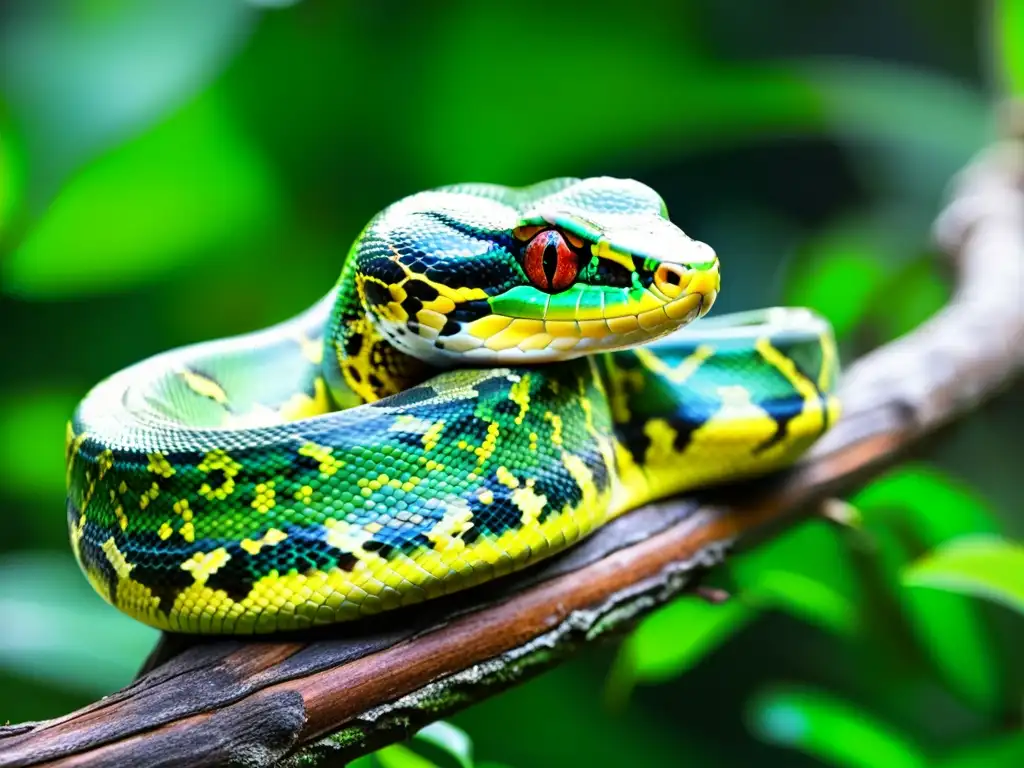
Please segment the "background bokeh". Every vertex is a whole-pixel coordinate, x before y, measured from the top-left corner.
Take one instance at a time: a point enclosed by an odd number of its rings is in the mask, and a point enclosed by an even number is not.
[[[724,288],[715,313],[778,303],[812,305],[832,318],[847,360],[912,328],[948,299],[950,277],[930,242],[929,228],[951,175],[993,136],[993,101],[1004,87],[1024,92],[1024,1],[910,0],[811,1],[689,0],[458,2],[286,0],[20,0],[0,7],[0,722],[55,717],[128,683],[157,636],[101,602],[81,578],[65,541],[63,456],[64,424],[79,397],[102,376],[172,346],[261,328],[307,307],[332,285],[349,243],[372,214],[391,201],[425,187],[470,180],[523,184],[558,175],[634,176],[661,191],[676,222],[722,255]],[[736,597],[720,607],[685,597],[650,618],[622,647],[601,649],[452,718],[470,737],[477,765],[1024,766],[1024,583],[1020,431],[1024,425],[1024,392],[1018,386],[848,501],[858,526],[812,521],[734,559],[714,577]],[[385,766],[472,764],[460,750],[460,731],[441,726],[415,747],[388,749],[369,760]]]

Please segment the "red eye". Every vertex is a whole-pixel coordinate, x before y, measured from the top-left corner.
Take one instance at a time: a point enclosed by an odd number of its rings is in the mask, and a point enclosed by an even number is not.
[[[579,269],[578,256],[566,243],[561,234],[553,230],[545,230],[536,235],[525,248],[524,269],[528,277],[537,288],[550,293],[559,293],[569,288],[576,279]]]

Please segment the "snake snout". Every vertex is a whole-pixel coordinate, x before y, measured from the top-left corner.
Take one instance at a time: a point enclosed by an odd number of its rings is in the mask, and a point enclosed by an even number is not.
[[[684,324],[703,316],[709,311],[717,296],[720,289],[720,275],[717,257],[711,261],[701,265],[666,262],[660,263],[653,274],[652,291],[665,301],[665,311],[671,319]]]

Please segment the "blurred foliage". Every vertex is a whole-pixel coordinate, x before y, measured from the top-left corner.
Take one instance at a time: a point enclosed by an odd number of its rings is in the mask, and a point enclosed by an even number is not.
[[[67,545],[63,509],[63,423],[85,389],[113,370],[172,346],[261,328],[307,307],[332,284],[351,239],[375,210],[407,193],[444,183],[477,179],[519,184],[557,175],[632,175],[661,190],[677,223],[723,255],[725,286],[716,313],[786,302],[814,307],[834,321],[845,361],[912,329],[948,299],[949,279],[929,240],[929,227],[949,178],[990,136],[993,80],[1024,94],[1024,1],[997,0],[990,14],[974,3],[913,0],[755,4],[734,0],[472,3],[351,3],[322,0],[21,0],[0,5],[0,353],[0,499],[6,516],[0,552],[0,720],[54,717],[129,682],[156,636],[102,603],[79,576]],[[845,502],[855,526],[814,519],[731,559],[711,580],[733,596],[721,605],[686,596],[652,615],[618,648],[598,650],[358,762],[361,766],[654,765],[1018,766],[1024,764],[1021,703],[1024,688],[1019,430],[1024,423],[1024,399],[1019,387]]]
[[[1024,37],[1024,4],[1019,0],[999,0],[995,5],[995,37],[999,50],[1006,87],[1012,93],[1019,96],[1024,96],[1024,48],[1019,44]]]
[[[266,164],[233,123],[216,91],[208,91],[178,110],[165,121],[98,158],[67,183],[39,221],[4,262],[2,275],[7,291],[38,300],[103,293],[161,279],[171,271],[191,266],[204,249],[226,250],[251,247],[264,235],[279,208]],[[154,242],[153,232],[163,230],[165,234]]]
[[[351,762],[352,768],[449,768],[507,768],[503,764],[492,761],[474,761],[472,740],[464,731],[446,721],[438,721],[420,730],[408,744],[395,744]]]
[[[766,690],[756,697],[751,706],[752,729],[768,741],[797,748],[830,764],[852,768],[875,768],[880,765],[889,768],[924,768],[926,763],[918,748],[903,737],[873,720],[870,715],[843,704],[820,691],[782,690]]]
[[[905,570],[904,581],[907,585],[928,587],[982,597],[1001,603],[1024,614],[1024,546],[995,537],[983,536],[965,536],[937,548],[914,563]]]

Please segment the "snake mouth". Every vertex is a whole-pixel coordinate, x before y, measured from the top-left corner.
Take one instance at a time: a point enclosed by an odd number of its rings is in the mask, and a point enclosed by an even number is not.
[[[474,319],[446,324],[444,333],[431,333],[422,329],[417,339],[403,338],[405,345],[414,340],[418,348],[409,352],[446,366],[466,364],[525,364],[555,362],[597,352],[623,349],[662,337],[705,315],[716,299],[721,284],[717,259],[699,268],[673,263],[662,263],[656,267],[650,285],[628,288],[576,285],[559,294],[540,294],[524,287],[515,288],[489,300],[490,312]]]

